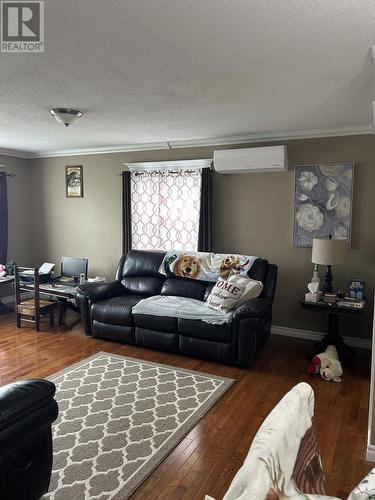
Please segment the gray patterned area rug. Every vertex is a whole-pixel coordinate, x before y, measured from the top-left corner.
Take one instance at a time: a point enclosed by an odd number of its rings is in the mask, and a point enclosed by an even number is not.
[[[226,378],[101,352],[69,367],[50,378],[57,386],[56,398],[59,405],[59,415],[53,427],[54,459],[50,490],[42,499],[63,500],[109,499],[124,500],[144,481],[208,410],[224,393],[234,381]]]

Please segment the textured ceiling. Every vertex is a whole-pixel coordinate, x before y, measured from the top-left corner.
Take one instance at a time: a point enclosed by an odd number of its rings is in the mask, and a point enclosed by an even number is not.
[[[299,132],[326,129],[358,129],[372,124],[373,66],[370,49],[375,43],[375,4],[372,0],[70,0],[47,0],[45,4],[45,54],[0,54],[0,147],[31,152],[44,152],[65,149],[111,147],[128,144],[207,139],[227,136]],[[83,110],[84,116],[67,130],[48,114],[51,107],[71,107]]]

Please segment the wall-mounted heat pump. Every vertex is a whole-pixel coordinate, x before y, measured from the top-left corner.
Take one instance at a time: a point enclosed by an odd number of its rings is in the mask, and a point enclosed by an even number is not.
[[[236,149],[222,150],[215,150],[213,159],[215,171],[224,174],[246,173],[263,172],[274,172],[287,171],[288,167],[287,152],[287,147],[283,145],[279,146],[272,146]]]

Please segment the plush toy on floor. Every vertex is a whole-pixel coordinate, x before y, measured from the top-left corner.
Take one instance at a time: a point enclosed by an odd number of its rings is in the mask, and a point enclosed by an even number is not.
[[[337,382],[341,382],[341,376],[343,372],[340,361],[338,359],[337,348],[333,345],[329,345],[325,352],[319,354],[313,357],[311,364],[307,367],[307,372],[311,374],[315,374],[319,373],[324,380]]]

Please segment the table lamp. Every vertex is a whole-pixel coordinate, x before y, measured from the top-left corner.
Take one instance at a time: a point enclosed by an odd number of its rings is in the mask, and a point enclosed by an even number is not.
[[[347,247],[348,243],[346,239],[339,239],[341,240],[333,239],[330,235],[329,239],[313,238],[312,255],[312,261],[314,264],[327,265],[327,272],[325,276],[324,293],[332,293],[333,291],[332,283],[333,277],[331,267],[333,265],[339,265],[344,264],[346,256]]]

